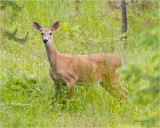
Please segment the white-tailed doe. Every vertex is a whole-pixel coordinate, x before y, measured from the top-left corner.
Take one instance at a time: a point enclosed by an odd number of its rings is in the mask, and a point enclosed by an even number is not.
[[[128,97],[128,92],[119,85],[119,74],[116,73],[117,68],[121,67],[122,65],[122,60],[120,57],[110,53],[102,54],[82,55],[63,54],[58,52],[55,46],[52,35],[55,30],[59,27],[60,23],[60,21],[58,21],[53,24],[51,28],[42,28],[41,25],[36,22],[33,22],[34,27],[41,32],[42,38],[45,45],[50,65],[50,75],[53,81],[54,81],[53,102],[56,97],[57,96],[60,85],[61,84],[66,84],[68,89],[68,97],[71,98],[73,97],[74,87],[75,83],[77,85],[87,84],[86,85],[89,83],[99,82],[109,93],[115,97],[123,97],[127,99]]]

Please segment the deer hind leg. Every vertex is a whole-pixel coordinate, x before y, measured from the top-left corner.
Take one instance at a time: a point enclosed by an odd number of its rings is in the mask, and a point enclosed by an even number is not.
[[[126,90],[121,86],[120,87],[120,82],[119,75],[117,74],[115,74],[113,78],[113,82],[110,84],[113,85],[113,93],[117,93],[120,97],[121,98],[126,98],[124,99],[128,100],[128,91]]]
[[[114,97],[117,98],[121,98],[119,99],[124,98],[127,100],[128,100],[128,93],[124,88],[119,85],[119,75],[115,75],[109,76],[109,75],[103,80],[104,81],[100,83],[102,86],[103,87]]]

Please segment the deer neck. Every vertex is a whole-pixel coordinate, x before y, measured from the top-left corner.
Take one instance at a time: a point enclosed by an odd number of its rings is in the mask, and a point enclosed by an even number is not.
[[[50,65],[55,66],[56,65],[57,55],[58,57],[58,52],[55,46],[53,39],[52,38],[51,42],[49,42],[46,44],[45,45],[47,53],[48,58]]]

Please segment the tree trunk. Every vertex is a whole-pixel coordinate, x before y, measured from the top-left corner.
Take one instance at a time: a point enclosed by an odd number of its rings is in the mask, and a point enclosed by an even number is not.
[[[122,14],[122,34],[127,32],[127,17],[126,14],[127,16],[126,9],[126,4],[125,0],[121,0],[121,4]],[[127,36],[122,37],[126,39],[127,39]]]

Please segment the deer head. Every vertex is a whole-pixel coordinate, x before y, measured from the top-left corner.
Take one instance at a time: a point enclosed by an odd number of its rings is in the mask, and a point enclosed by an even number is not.
[[[55,30],[59,27],[60,23],[60,21],[56,21],[52,26],[51,28],[42,28],[40,24],[36,22],[33,22],[33,26],[38,30],[41,32],[42,38],[43,41],[46,46],[50,46],[52,41],[52,35]]]

